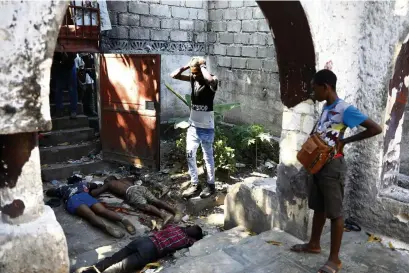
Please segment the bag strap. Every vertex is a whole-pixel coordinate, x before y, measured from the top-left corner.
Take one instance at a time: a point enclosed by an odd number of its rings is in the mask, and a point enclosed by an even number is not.
[[[324,109],[323,109],[319,117],[319,119],[318,119],[313,127],[311,132],[310,135],[312,135],[316,127],[321,119],[324,112]]]

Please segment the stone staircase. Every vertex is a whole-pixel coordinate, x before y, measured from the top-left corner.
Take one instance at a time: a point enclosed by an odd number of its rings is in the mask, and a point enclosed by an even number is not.
[[[329,254],[330,233],[324,235],[322,239],[322,254],[302,254],[289,251],[290,246],[303,242],[298,239],[280,230],[271,230],[252,237],[244,228],[238,227],[232,229],[207,237],[196,243],[187,251],[180,251],[176,254],[178,258],[174,264],[165,268],[160,273],[194,273],[198,272],[205,273],[295,273],[316,273],[319,267],[324,264]],[[409,272],[409,254],[395,250],[376,242],[367,242],[368,236],[363,232],[350,232],[344,234],[341,256],[343,263],[343,268],[340,272],[359,273],[369,272],[384,273],[394,272],[405,273]],[[275,246],[272,241],[277,242]]]
[[[43,181],[50,181],[54,179],[59,180],[66,179],[75,172],[87,174],[106,169],[110,167],[110,165],[97,158],[91,158],[85,161],[81,159],[87,158],[91,154],[95,156],[101,149],[99,140],[95,135],[95,128],[91,128],[88,117],[83,114],[83,104],[78,102],[77,119],[69,119],[69,101],[68,92],[64,92],[64,117],[52,119],[53,130],[49,132],[42,132],[39,139],[40,151],[40,156],[42,168],[42,177]],[[51,111],[55,111],[55,105],[51,103]],[[93,124],[97,123],[94,118]]]

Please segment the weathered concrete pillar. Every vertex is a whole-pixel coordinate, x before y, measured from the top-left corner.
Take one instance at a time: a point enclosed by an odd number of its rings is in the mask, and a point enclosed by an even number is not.
[[[304,239],[307,237],[308,229],[310,225],[310,212],[308,208],[307,197],[307,188],[309,176],[303,168],[296,158],[297,153],[302,145],[306,140],[314,125],[314,105],[312,100],[307,100],[290,109],[285,107],[283,114],[282,130],[280,144],[280,163],[278,167],[277,192],[279,202],[280,226],[283,230],[299,238]]]
[[[67,245],[63,231],[50,207],[44,205],[37,131],[51,130],[50,110],[48,101],[51,59],[54,49],[59,28],[59,24],[64,14],[67,3],[63,2],[32,1],[18,2],[9,2],[0,2],[0,43],[1,47],[0,54],[0,271],[10,273],[32,272],[51,273],[67,273],[69,268]]]

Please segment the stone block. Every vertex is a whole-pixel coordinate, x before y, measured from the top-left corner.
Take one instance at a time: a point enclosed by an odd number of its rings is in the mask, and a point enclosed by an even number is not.
[[[211,43],[215,43],[217,40],[217,34],[215,33],[208,33],[208,37],[206,38],[208,38],[208,42]]]
[[[160,19],[155,17],[147,16],[141,16],[140,19],[140,24],[142,27],[155,28],[160,28]]]
[[[155,4],[151,4],[150,7],[150,14],[154,16],[166,17],[170,17],[171,13],[170,11],[170,7],[165,5]]]
[[[247,62],[247,67],[248,69],[261,70],[262,68],[262,60],[258,59],[249,59]]]
[[[211,22],[210,27],[210,31],[214,31],[219,32],[226,31],[227,26],[226,22],[220,21],[216,21],[218,22]]]
[[[263,19],[265,18],[264,15],[259,7],[255,7],[254,9],[253,7],[253,14],[252,12],[253,19]]]
[[[257,7],[258,5],[255,0],[247,0],[249,1],[244,1],[243,3],[245,7]]]
[[[122,13],[118,14],[118,23],[119,25],[130,26],[139,26],[139,15],[126,13]]]
[[[230,33],[220,33],[219,36],[219,42],[223,44],[232,44],[234,41],[234,34]]]
[[[238,58],[234,57],[233,59],[232,57],[232,67],[235,68],[246,68],[246,63],[247,59],[245,58]]]
[[[184,7],[171,7],[171,13],[172,17],[177,18],[188,19],[189,17],[189,9]]]
[[[179,29],[179,20],[173,19],[162,19],[160,22],[162,30],[163,29]]]
[[[215,44],[214,46],[214,50],[213,53],[217,55],[226,55],[226,50],[227,46],[219,44]]]
[[[224,67],[231,67],[232,61],[230,57],[224,57],[218,56],[217,58],[217,62],[219,66]]]
[[[193,214],[197,215],[200,212],[206,209],[214,208],[215,206],[223,204],[225,199],[225,193],[217,192],[216,194],[208,198],[200,198],[199,196],[189,199],[189,200],[186,207],[186,212],[189,214]]]
[[[237,10],[235,9],[226,9],[228,10],[223,10],[223,19],[226,20],[232,20],[237,19]]]
[[[107,9],[112,12],[127,12],[128,8],[128,1],[107,1]]]
[[[188,41],[188,36],[187,32],[183,31],[173,31],[170,33],[170,37],[172,41]]]
[[[266,71],[274,72],[278,73],[278,65],[276,60],[264,60],[263,65],[263,69]]]
[[[208,20],[208,10],[206,9],[199,9],[197,12],[197,19],[200,20]]]
[[[188,20],[180,20],[180,29],[183,30],[193,30],[194,28],[194,21]]]
[[[194,40],[196,41],[194,42],[203,43],[207,41],[207,33],[203,32],[203,33],[194,34],[195,38]]]
[[[259,33],[254,33],[253,35],[252,33],[250,40],[250,44],[259,45],[266,45],[267,43],[268,38],[269,34]]]
[[[237,19],[244,20],[248,20],[252,19],[252,9],[247,7],[243,7],[245,8],[238,8],[237,11]]]
[[[151,30],[151,40],[155,40],[166,41],[169,39],[169,31],[167,30]]]
[[[227,24],[227,31],[230,32],[240,32],[241,30],[241,21],[237,21],[235,20],[233,21],[228,21]]]
[[[241,56],[241,47],[239,46],[230,46],[228,47],[227,48],[227,55],[232,56]]]
[[[224,10],[209,10],[209,20],[214,21],[218,21],[223,19],[223,14]]]
[[[243,4],[244,6],[243,0],[232,0],[234,1],[229,1],[230,7],[231,8],[236,8],[243,7]]]
[[[123,26],[112,26],[112,28],[109,32],[108,37],[113,38],[123,38],[128,39],[129,37],[129,31],[127,27]]]
[[[130,36],[129,34],[130,39],[142,40],[146,40],[150,39],[150,30],[145,28],[131,28],[130,31]]]
[[[237,184],[230,188],[225,200],[225,219],[224,228],[229,229],[238,226],[242,226],[254,232],[259,233],[272,229],[278,226],[279,218],[279,202],[276,190],[276,178],[249,177],[244,180],[244,182]]]
[[[224,9],[229,7],[229,1],[228,1],[216,0],[218,1],[214,1],[214,8],[219,9]]]
[[[247,57],[257,57],[257,47],[253,46],[244,46],[242,47],[242,51],[241,55]]]
[[[301,130],[301,114],[296,113],[292,111],[284,111],[283,114],[283,118],[282,125],[283,129],[296,131],[297,130]]]
[[[242,23],[242,31],[245,32],[256,32],[257,30],[257,21],[253,20],[243,20]]]
[[[262,19],[257,21],[257,27],[258,31],[265,32],[270,32],[270,27],[267,21],[268,20]]]
[[[207,30],[207,26],[205,22],[203,21],[194,21],[194,30],[196,31],[203,32]]]
[[[196,8],[200,9],[203,8],[203,1],[201,0],[187,0],[185,3],[186,7]]]
[[[234,34],[234,43],[239,44],[249,44],[250,38],[251,37],[250,34],[244,33],[236,33],[238,34]]]
[[[145,3],[142,3],[134,1],[130,1],[129,4],[129,12],[137,14],[145,15],[149,15],[149,4]],[[112,1],[108,1],[108,3],[110,2]]]
[[[306,134],[310,134],[312,130],[315,123],[313,116],[307,115],[305,116],[304,116],[302,124],[302,132],[304,132]]]
[[[197,20],[198,18],[198,9],[189,8],[188,10],[189,14],[188,12],[188,18],[193,20]]]

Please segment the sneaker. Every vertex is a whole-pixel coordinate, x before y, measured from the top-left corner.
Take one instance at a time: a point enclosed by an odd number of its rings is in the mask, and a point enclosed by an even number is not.
[[[77,119],[77,113],[75,112],[71,112],[70,117],[70,119]]]
[[[185,198],[190,198],[200,194],[201,189],[200,185],[196,184],[191,184],[191,186],[181,194]]]
[[[207,198],[214,194],[215,194],[215,184],[207,184],[206,188],[200,193],[200,197],[203,198]]]

